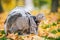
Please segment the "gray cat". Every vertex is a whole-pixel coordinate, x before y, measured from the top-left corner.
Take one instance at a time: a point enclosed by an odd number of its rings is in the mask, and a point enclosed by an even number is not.
[[[22,8],[16,7],[18,8],[13,9],[9,14],[5,22],[5,26],[4,27],[6,35],[8,35],[8,33],[16,33],[16,32],[20,35],[31,34],[31,33],[35,34],[39,33],[37,32],[38,28],[38,24],[40,19],[45,19],[45,18],[44,14],[40,14],[36,16],[32,16],[30,13],[25,11],[24,8]]]

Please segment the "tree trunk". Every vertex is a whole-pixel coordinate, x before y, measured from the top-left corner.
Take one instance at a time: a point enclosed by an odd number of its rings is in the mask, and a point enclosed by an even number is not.
[[[0,13],[4,12],[3,11],[2,4],[1,5],[1,0],[0,1]]]
[[[29,9],[27,10],[26,11],[30,10],[28,11],[32,11],[34,9],[33,2],[32,0],[25,0],[25,5],[26,9]]]
[[[51,11],[52,12],[57,12],[58,10],[57,11],[58,8],[58,3],[59,5],[58,1],[60,0],[52,0]]]

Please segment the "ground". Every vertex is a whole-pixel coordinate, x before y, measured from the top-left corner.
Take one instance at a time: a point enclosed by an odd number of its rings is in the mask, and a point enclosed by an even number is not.
[[[43,10],[35,10],[31,11],[32,15],[37,15],[37,13],[39,13],[43,12],[45,14],[46,18],[46,20],[42,20],[39,26],[38,27],[38,35],[31,34],[26,36],[20,36],[16,33],[17,34],[13,34],[13,33],[8,35],[8,36],[5,37],[4,28],[4,21],[5,21],[8,14],[8,12],[3,12],[5,13],[0,14],[0,40],[8,40],[12,39],[17,40],[60,40],[60,9],[59,7],[58,12],[52,13],[52,11],[51,13],[49,9]],[[1,30],[2,30],[2,31],[1,32]]]

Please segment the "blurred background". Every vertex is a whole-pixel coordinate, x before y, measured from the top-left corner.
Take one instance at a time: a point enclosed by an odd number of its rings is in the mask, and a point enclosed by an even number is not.
[[[0,0],[0,13],[4,11],[9,11],[16,7],[16,6],[25,7],[31,10],[38,10],[45,9],[49,9],[53,12],[57,12],[59,7],[60,7],[60,0]]]
[[[42,23],[40,24],[39,26],[41,26],[41,24],[44,26],[42,27],[45,30],[46,29],[47,30],[47,28],[49,28],[49,30],[48,30],[50,32],[50,30],[54,33],[56,33],[57,35],[60,35],[60,31],[59,30],[60,30],[60,0],[0,0],[0,30],[4,30],[4,22],[6,20],[6,18],[9,13],[12,9],[14,9],[16,6],[25,7],[26,9],[29,9],[27,11],[29,11],[31,14],[34,15],[34,16],[37,15],[38,13],[44,13],[45,15],[47,20],[45,21],[45,24],[43,23],[43,20]],[[42,32],[39,30],[40,31],[39,34],[40,36],[43,35]],[[41,35],[40,35],[40,32],[41,32]],[[55,30],[55,29],[57,29]],[[46,31],[45,32],[46,33]],[[41,27],[40,27],[41,28]],[[59,29],[58,29],[59,28]],[[53,30],[54,29],[54,30]],[[56,31],[57,30],[57,31]]]

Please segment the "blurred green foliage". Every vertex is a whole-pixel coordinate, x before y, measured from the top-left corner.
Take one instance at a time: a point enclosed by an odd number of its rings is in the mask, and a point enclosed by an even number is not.
[[[57,32],[60,32],[60,28],[56,29],[59,31]]]
[[[57,24],[58,23],[54,22],[53,21],[52,26],[56,26]]]
[[[48,5],[49,9],[51,5],[51,0],[33,0],[34,6],[40,8],[44,5]]]
[[[44,29],[49,28],[52,26],[49,24],[43,24],[41,27]]]
[[[4,36],[5,37],[0,38],[0,40],[6,40],[8,39]]]
[[[56,34],[57,32],[57,30],[52,30],[51,33]]]

